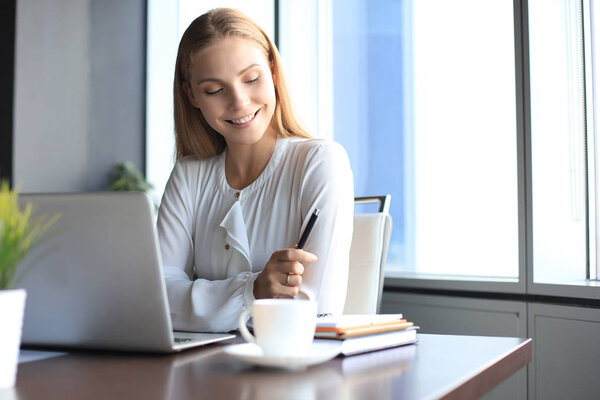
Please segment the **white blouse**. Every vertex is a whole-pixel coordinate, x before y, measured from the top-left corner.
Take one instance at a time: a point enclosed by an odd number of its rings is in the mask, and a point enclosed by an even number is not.
[[[177,161],[166,187],[159,210],[158,233],[173,327],[177,330],[208,332],[237,330],[237,319],[242,310],[249,308],[254,300],[253,287],[255,279],[264,268],[275,250],[295,246],[314,209],[320,208],[320,214],[303,249],[317,256],[318,262],[305,264],[301,289],[309,292],[318,301],[318,313],[342,314],[347,288],[349,257],[353,223],[353,178],[348,157],[343,147],[335,142],[317,139],[279,138],[272,156],[262,174],[249,186],[241,190],[232,189],[227,183],[225,175],[225,152],[208,159],[201,159],[191,156]]]

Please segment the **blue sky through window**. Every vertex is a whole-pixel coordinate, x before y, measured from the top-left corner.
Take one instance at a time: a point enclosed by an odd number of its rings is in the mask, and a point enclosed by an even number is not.
[[[405,89],[403,85],[403,67],[402,2],[393,0],[348,2],[341,0],[334,0],[333,5],[333,68],[334,138],[347,149],[353,167],[356,196],[366,196],[392,194],[391,211],[394,225],[389,256],[390,262],[399,262],[400,258],[408,254],[402,249],[407,237],[407,220],[405,216],[405,198],[410,185],[405,179],[405,141],[406,108],[404,104]]]

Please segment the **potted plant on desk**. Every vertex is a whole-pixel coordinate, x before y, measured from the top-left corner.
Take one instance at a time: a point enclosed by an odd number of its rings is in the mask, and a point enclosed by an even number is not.
[[[48,219],[42,217],[32,218],[32,204],[28,204],[21,212],[18,201],[18,191],[11,190],[7,182],[2,182],[0,186],[0,345],[0,389],[13,387],[15,383],[26,294],[25,289],[16,289],[19,281],[33,265],[20,265],[27,254],[43,241],[48,230],[60,216],[56,215]]]

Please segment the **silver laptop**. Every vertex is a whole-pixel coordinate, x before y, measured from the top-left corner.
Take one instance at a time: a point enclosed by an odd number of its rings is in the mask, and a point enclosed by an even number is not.
[[[18,285],[27,290],[22,342],[26,345],[87,348],[150,352],[171,352],[233,338],[233,334],[173,332],[171,323],[158,243],[155,227],[154,206],[146,194],[139,192],[102,192],[69,194],[22,194],[19,200],[21,204],[32,203],[35,216],[42,215],[51,216],[57,213],[62,215],[51,230],[57,231],[21,264],[25,268],[32,261],[36,264]]]

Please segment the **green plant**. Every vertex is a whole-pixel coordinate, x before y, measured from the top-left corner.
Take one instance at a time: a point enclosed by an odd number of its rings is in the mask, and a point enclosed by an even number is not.
[[[143,175],[132,162],[126,161],[127,162],[117,164],[114,168],[111,175],[112,175],[109,186],[109,190],[118,191],[147,191],[152,189],[153,185],[146,181]]]
[[[29,252],[35,248],[47,238],[46,232],[60,218],[58,214],[50,218],[43,217],[32,218],[33,208],[31,204],[27,204],[21,212],[18,202],[18,190],[11,190],[7,182],[2,182],[0,186],[0,289],[8,289],[15,286],[28,270],[28,268],[23,268],[17,277],[16,272],[21,262]]]

